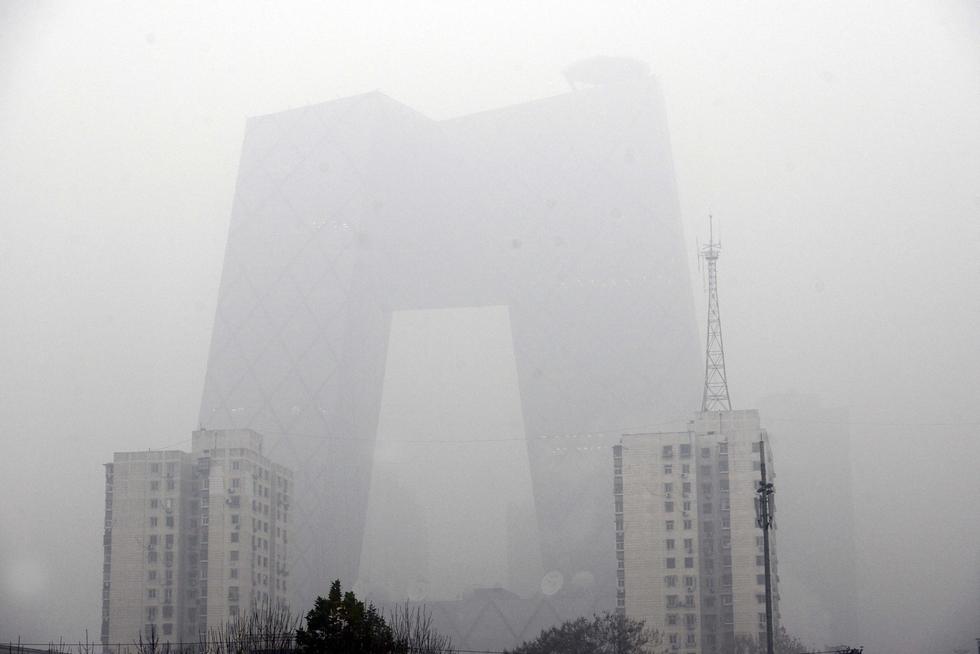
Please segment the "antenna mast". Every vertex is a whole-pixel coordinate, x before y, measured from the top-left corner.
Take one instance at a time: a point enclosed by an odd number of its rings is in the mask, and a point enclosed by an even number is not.
[[[726,374],[717,287],[717,273],[716,266],[720,253],[720,242],[716,243],[713,237],[713,218],[709,214],[709,243],[701,247],[700,255],[707,264],[708,287],[707,332],[705,372],[705,379],[701,411],[730,411],[731,407]]]

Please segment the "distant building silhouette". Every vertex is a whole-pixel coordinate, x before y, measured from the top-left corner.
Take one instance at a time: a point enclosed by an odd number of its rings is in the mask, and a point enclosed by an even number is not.
[[[249,119],[245,135],[199,421],[209,429],[251,428],[267,436],[267,451],[296,470],[295,601],[305,605],[337,576],[349,587],[358,581],[368,515],[393,317],[402,312],[502,308],[515,377],[519,429],[497,439],[515,438],[529,471],[531,497],[502,501],[500,525],[537,524],[538,534],[525,539],[530,562],[519,561],[520,551],[500,540],[501,583],[535,566],[590,588],[592,606],[614,607],[616,578],[607,563],[614,537],[608,506],[608,448],[625,426],[640,428],[683,415],[697,384],[697,334],[663,103],[655,79],[640,73],[572,93],[438,122],[377,92]],[[411,543],[432,543],[431,530],[409,538]],[[479,466],[479,456],[461,456],[459,466]],[[458,553],[470,544],[465,533],[456,534]],[[471,486],[455,492],[492,493],[495,489]],[[407,496],[411,511],[428,510]]]

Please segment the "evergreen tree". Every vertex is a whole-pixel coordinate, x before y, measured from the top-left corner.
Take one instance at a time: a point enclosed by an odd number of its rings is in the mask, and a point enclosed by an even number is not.
[[[359,601],[351,591],[342,594],[340,580],[332,583],[328,598],[318,597],[312,610],[306,614],[306,628],[299,628],[296,633],[297,652],[301,654],[405,654],[406,648],[395,640],[392,630],[373,605]]]

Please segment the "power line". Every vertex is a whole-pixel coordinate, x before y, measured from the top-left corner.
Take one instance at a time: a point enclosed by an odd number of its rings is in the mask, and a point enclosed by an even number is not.
[[[263,431],[263,435],[285,438],[294,438],[343,442],[359,442],[377,444],[446,445],[538,441],[568,439],[601,438],[616,434],[636,436],[655,435],[650,430],[672,424],[685,423],[691,419],[691,413],[686,415],[657,423],[582,432],[558,433],[478,439],[404,439],[390,438],[373,440],[351,436],[332,434],[316,434],[297,432],[283,432]],[[980,426],[980,421],[940,422],[855,421],[849,420],[814,420],[791,418],[762,418],[765,423],[817,424],[916,428],[933,427],[973,427]],[[192,438],[186,438],[166,445],[149,449],[153,451],[161,451],[192,442]]]

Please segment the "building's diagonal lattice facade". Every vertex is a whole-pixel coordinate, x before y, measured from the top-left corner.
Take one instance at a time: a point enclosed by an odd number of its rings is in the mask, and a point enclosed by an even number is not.
[[[645,428],[688,413],[699,389],[697,332],[663,108],[655,81],[646,77],[438,123],[376,93],[250,119],[246,131],[200,415],[202,428],[251,428],[265,435],[268,454],[294,469],[296,477],[292,587],[304,604],[338,576],[348,585],[357,577],[392,316],[395,311],[497,306],[508,308],[544,568],[570,579],[583,572],[595,579],[591,590],[611,609],[615,597],[614,530],[609,518],[608,447],[623,430]]]

